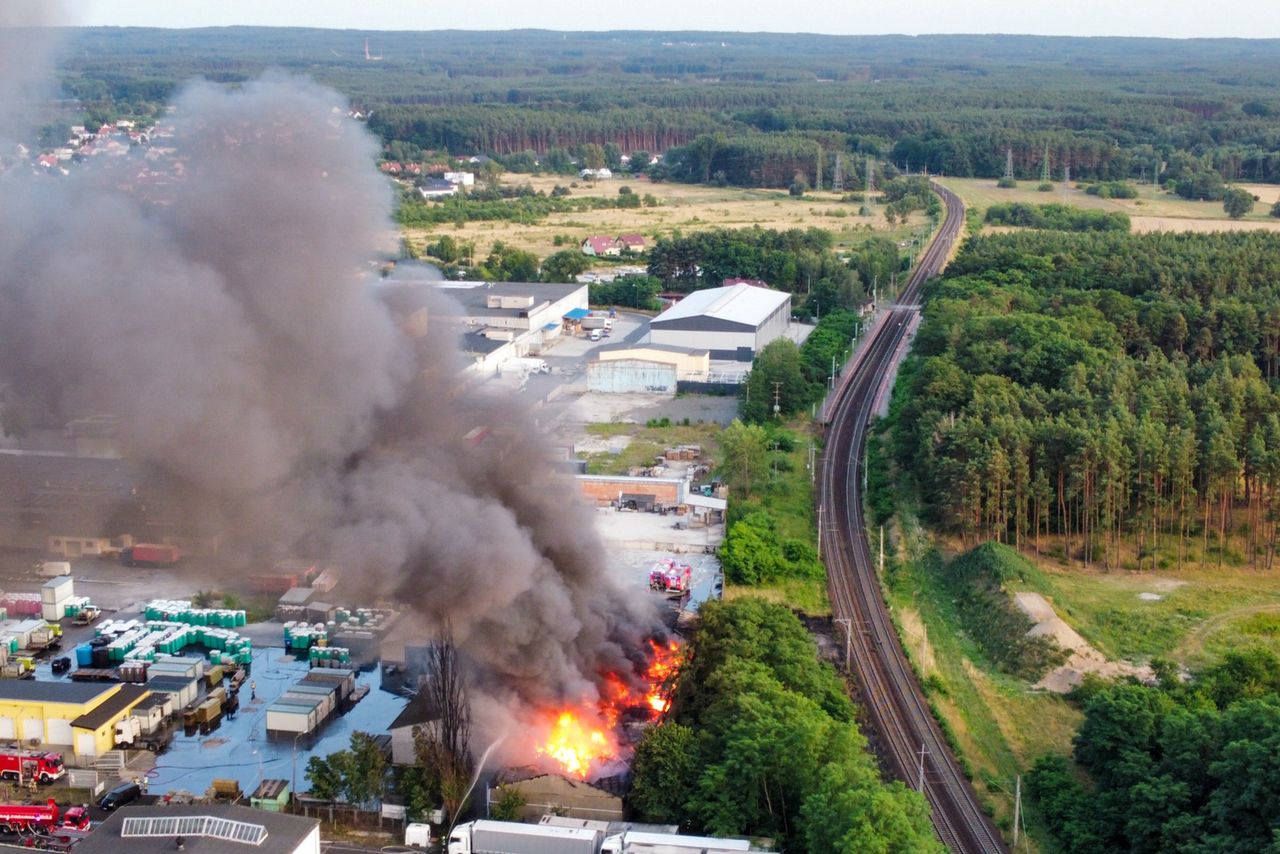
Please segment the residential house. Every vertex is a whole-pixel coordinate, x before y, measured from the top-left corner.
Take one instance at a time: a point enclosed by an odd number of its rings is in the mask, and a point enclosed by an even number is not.
[[[436,199],[448,197],[456,195],[458,191],[458,186],[446,180],[436,179],[427,179],[419,189],[420,194],[427,199]]]
[[[595,235],[585,239],[581,245],[582,253],[590,256],[601,257],[616,257],[621,255],[622,247],[614,238],[603,235]]]
[[[646,242],[644,236],[638,233],[628,233],[619,235],[616,241],[624,251],[641,252],[645,250],[646,246]]]
[[[475,180],[475,174],[471,172],[446,172],[442,175],[444,180],[456,185],[467,187],[474,186]]]

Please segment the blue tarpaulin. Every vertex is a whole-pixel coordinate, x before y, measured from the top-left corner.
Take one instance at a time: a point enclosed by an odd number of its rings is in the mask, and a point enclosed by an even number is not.
[[[588,309],[582,308],[575,308],[563,315],[564,319],[569,320],[580,320],[587,317],[590,313]]]

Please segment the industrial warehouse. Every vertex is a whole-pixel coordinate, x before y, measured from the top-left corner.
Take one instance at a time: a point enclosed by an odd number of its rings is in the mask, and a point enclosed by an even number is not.
[[[791,316],[791,297],[790,293],[739,282],[731,286],[696,290],[650,321],[648,343],[680,347],[691,347],[709,350],[711,359],[749,362],[770,342],[787,334]]]

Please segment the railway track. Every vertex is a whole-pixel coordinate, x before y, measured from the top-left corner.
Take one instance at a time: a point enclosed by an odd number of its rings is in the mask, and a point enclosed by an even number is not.
[[[827,445],[822,462],[819,491],[820,537],[835,620],[846,631],[852,671],[859,683],[871,739],[887,773],[924,792],[931,808],[931,820],[938,838],[955,852],[1006,852],[1004,841],[985,813],[950,750],[900,646],[883,597],[864,522],[861,490],[863,450],[869,421],[883,384],[901,357],[923,283],[940,272],[964,222],[964,208],[958,196],[935,183],[934,188],[945,203],[945,219],[894,307],[866,341],[833,393],[828,413]]]

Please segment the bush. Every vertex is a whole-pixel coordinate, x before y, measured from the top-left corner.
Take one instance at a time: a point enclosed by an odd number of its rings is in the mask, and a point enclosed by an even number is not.
[[[985,220],[989,224],[1067,231],[1130,231],[1130,222],[1128,215],[1122,212],[1112,212],[1080,209],[1058,204],[1035,205],[1024,203],[991,205],[986,211]]]
[[[1050,192],[1054,190],[1054,185],[1049,182],[1043,182],[1038,185],[1037,190],[1041,192]]]
[[[1134,199],[1138,197],[1137,188],[1127,182],[1119,181],[1111,181],[1087,185],[1085,193],[1106,199]]]
[[[1003,189],[1013,189],[1017,187],[1017,181],[1012,178],[1002,177],[997,182],[997,187]]]
[[[961,624],[997,668],[1032,682],[1067,659],[1068,653],[1047,637],[1028,637],[1027,633],[1033,626],[1032,621],[1014,604],[1004,586],[1007,580],[1020,577],[1027,567],[1026,560],[1007,546],[988,542],[954,559],[947,568],[944,576],[955,600]]]

